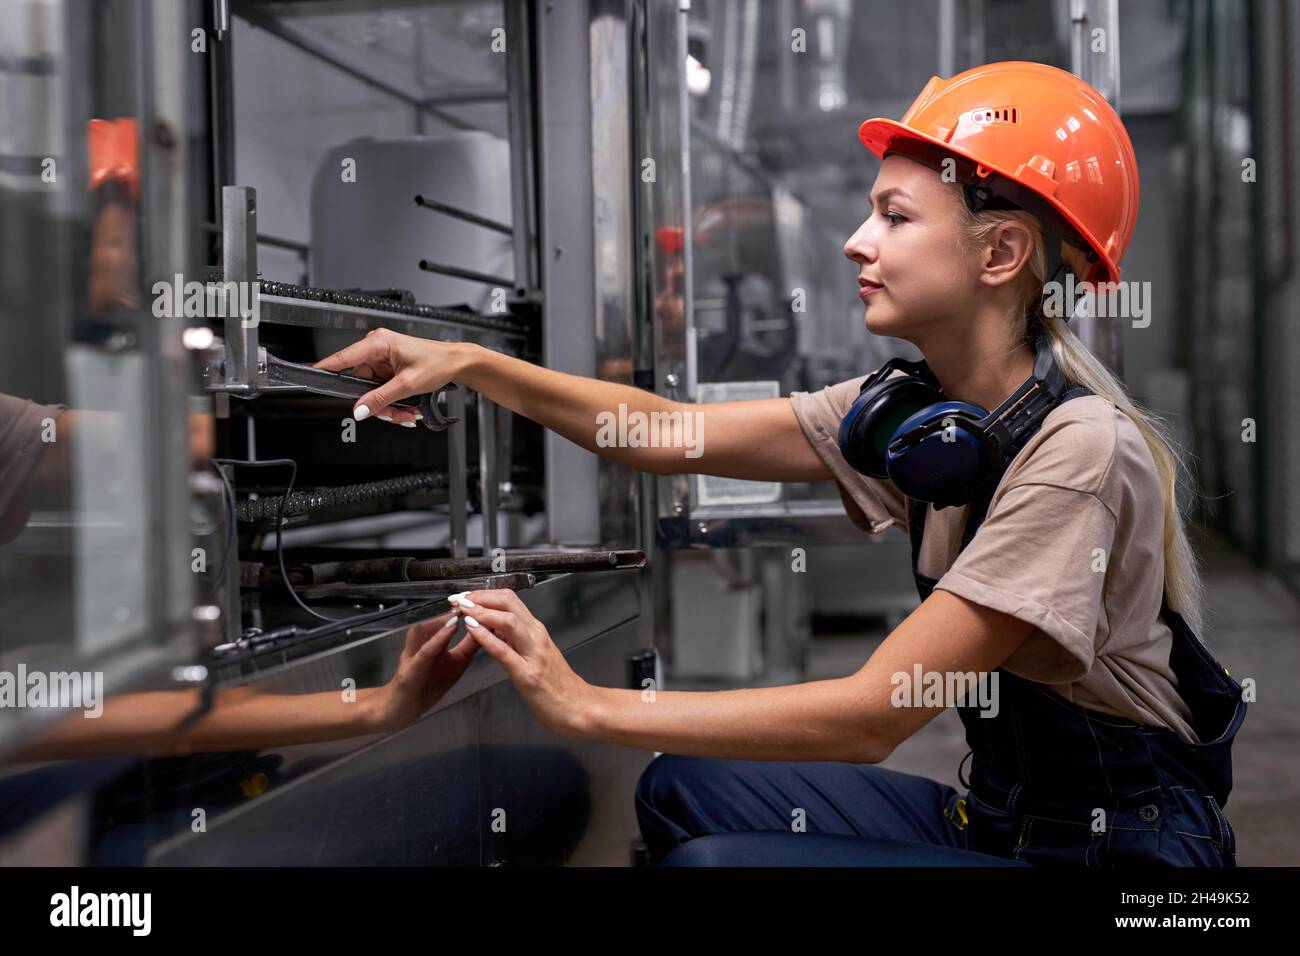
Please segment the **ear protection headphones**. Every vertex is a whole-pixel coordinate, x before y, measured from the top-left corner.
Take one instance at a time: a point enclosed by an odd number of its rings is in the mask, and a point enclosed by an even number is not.
[[[889,478],[909,498],[933,503],[938,508],[966,504],[997,482],[1019,448],[1017,440],[1032,432],[1061,400],[1069,383],[1055,362],[1046,333],[1039,330],[1035,337],[1036,361],[1031,375],[991,413],[972,403],[945,399],[938,381],[925,363],[892,358],[863,383],[860,393],[840,424],[839,445],[845,460],[859,472],[877,478]],[[889,377],[898,368],[908,374]]]

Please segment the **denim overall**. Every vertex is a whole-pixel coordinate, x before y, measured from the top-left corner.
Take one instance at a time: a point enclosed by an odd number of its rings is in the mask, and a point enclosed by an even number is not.
[[[1188,744],[1172,729],[1142,724],[1075,705],[1043,686],[997,668],[997,716],[988,717],[975,705],[957,706],[972,758],[970,780],[958,771],[966,796],[952,795],[944,812],[972,850],[1036,864],[1083,866],[1128,865],[1235,866],[1235,836],[1222,811],[1231,788],[1231,744],[1246,713],[1240,687],[1163,598],[1161,612],[1173,635],[1170,663],[1202,744]],[[928,503],[908,500],[913,572],[922,601],[938,582],[917,570]],[[992,489],[973,502],[960,547],[965,548],[986,516]],[[1091,392],[1082,385],[1063,394],[1062,402]],[[1014,443],[1021,449],[1035,428]]]

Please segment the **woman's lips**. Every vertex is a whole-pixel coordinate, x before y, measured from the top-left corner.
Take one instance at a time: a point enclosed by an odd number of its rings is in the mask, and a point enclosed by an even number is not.
[[[859,280],[859,294],[861,298],[865,298],[870,295],[883,289],[882,285],[871,283],[865,280]]]

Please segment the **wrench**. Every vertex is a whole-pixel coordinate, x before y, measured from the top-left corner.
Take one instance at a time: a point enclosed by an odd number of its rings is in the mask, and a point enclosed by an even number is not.
[[[225,348],[217,342],[213,351],[219,350],[221,357],[205,367],[206,390],[216,392],[227,392],[243,398],[254,398],[264,392],[306,392],[342,398],[357,399],[374,389],[379,382],[342,373],[327,371],[308,364],[291,362],[270,354],[263,348],[258,348],[258,358],[252,383],[225,382],[224,373]],[[396,400],[392,405],[405,408],[414,408],[422,414],[421,422],[431,430],[440,432],[459,422],[461,418],[445,416],[439,408],[437,398],[458,387],[455,383],[448,383],[436,392]]]

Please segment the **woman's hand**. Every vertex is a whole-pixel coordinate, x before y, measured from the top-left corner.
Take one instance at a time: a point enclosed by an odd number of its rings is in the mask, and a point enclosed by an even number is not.
[[[410,725],[437,703],[462,675],[478,649],[479,643],[467,637],[451,650],[446,649],[458,629],[460,617],[453,613],[421,621],[406,631],[406,642],[393,678],[375,693],[373,722],[376,732],[392,732]]]
[[[373,330],[363,339],[316,363],[314,367],[340,373],[350,368],[356,377],[381,380],[385,383],[359,398],[354,406],[354,417],[358,422],[372,415],[400,424],[413,424],[423,416],[415,409],[391,405],[397,400],[438,390],[454,379],[460,369],[463,344],[423,339],[380,328]]]
[[[560,736],[581,737],[590,734],[599,690],[581,679],[569,666],[542,623],[535,618],[514,591],[506,589],[471,591],[451,596],[448,600],[462,610],[469,635],[501,664],[536,718],[547,728]]]

